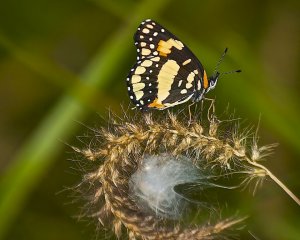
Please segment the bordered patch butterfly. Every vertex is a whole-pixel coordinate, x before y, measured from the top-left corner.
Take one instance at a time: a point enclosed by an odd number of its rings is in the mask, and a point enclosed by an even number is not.
[[[135,44],[137,49],[137,62],[131,70],[127,78],[127,84],[129,96],[134,105],[141,110],[156,109],[162,110],[189,101],[197,102],[202,100],[205,94],[216,86],[220,73],[216,71],[214,75],[209,77],[200,62],[187,46],[182,43],[178,38],[153,20],[147,19],[141,23],[134,37]],[[226,48],[218,64],[219,65],[227,50]]]

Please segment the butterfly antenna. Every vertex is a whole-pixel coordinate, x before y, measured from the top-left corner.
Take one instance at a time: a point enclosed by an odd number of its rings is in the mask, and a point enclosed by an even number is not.
[[[240,68],[239,70],[234,70],[221,73],[218,72],[219,67],[225,56],[228,50],[228,48],[225,48],[225,49],[218,62],[217,63],[217,64],[214,71],[214,76],[217,76],[218,74],[218,77],[222,77],[220,76],[234,73],[239,73],[241,72]]]
[[[225,75],[235,73],[240,73],[241,72],[240,68],[239,70],[233,70],[221,73],[220,72],[220,76],[219,77],[223,75]]]
[[[217,74],[219,67],[225,56],[228,50],[228,48],[226,47],[223,53],[217,63],[213,73],[214,76]]]

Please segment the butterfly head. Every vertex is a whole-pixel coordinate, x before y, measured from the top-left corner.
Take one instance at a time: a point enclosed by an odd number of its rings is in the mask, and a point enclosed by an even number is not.
[[[210,77],[209,78],[209,85],[206,91],[207,92],[215,88],[219,77],[220,75],[219,71],[218,73],[217,71],[215,74]]]

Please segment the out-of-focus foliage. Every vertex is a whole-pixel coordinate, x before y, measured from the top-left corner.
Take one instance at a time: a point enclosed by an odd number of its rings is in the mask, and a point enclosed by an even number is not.
[[[219,57],[225,47],[229,47],[229,52],[221,66],[222,71],[240,68],[244,72],[234,75],[228,75],[220,80],[215,90],[209,93],[209,97],[216,97],[218,110],[221,114],[228,104],[231,112],[236,111],[235,115],[255,124],[261,114],[260,134],[262,143],[279,142],[280,146],[266,164],[282,180],[299,196],[300,192],[299,170],[300,152],[300,94],[300,2],[296,0],[276,1],[207,1],[154,1],[110,0],[70,1],[31,0],[25,1],[2,1],[0,9],[0,146],[1,153],[0,164],[1,173],[0,184],[0,239],[91,239],[95,234],[94,225],[87,222],[78,222],[74,217],[79,211],[79,205],[71,204],[70,192],[61,191],[81,180],[80,164],[66,160],[74,157],[64,142],[77,145],[76,136],[83,136],[88,129],[79,122],[92,127],[101,125],[99,115],[107,117],[107,107],[121,114],[120,103],[129,104],[125,82],[126,74],[135,60],[135,50],[132,37],[140,21],[146,18],[153,18],[170,30],[192,49],[210,73],[212,72]],[[254,197],[247,191],[241,193],[237,205],[242,214],[252,214],[247,223],[249,231],[260,239],[300,239],[299,208],[273,182],[266,182]],[[105,236],[99,231],[100,239]]]

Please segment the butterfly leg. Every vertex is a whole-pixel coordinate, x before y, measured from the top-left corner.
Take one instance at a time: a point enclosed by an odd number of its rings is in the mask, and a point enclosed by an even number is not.
[[[215,113],[215,99],[205,98],[202,99],[205,100],[212,102],[211,103],[208,109],[207,116],[208,120],[211,122],[214,117]]]
[[[189,118],[188,125],[189,127],[192,122],[192,118],[191,107],[194,103],[195,105],[195,102],[193,102],[188,106]]]

